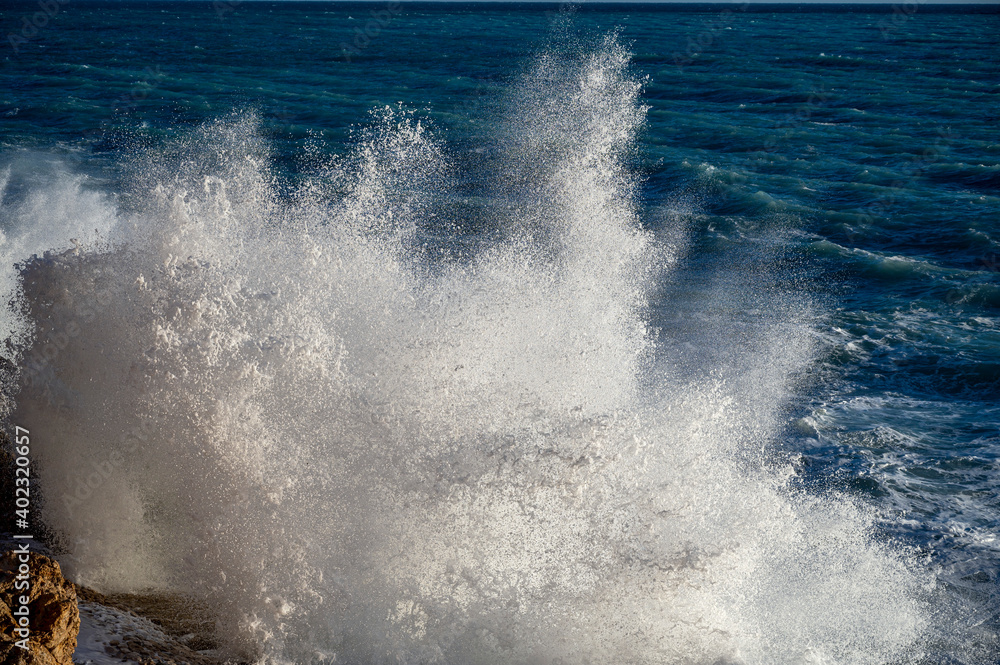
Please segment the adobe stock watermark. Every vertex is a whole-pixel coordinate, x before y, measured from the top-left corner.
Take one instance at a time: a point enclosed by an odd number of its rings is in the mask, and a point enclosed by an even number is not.
[[[133,84],[128,91],[116,98],[113,102],[115,111],[122,113],[128,113],[138,108],[141,103],[149,97],[150,93],[156,90],[166,76],[159,66],[145,68],[142,73],[144,77],[141,81]],[[90,139],[98,138],[106,133],[110,124],[110,120],[105,120],[97,127],[84,133],[84,137]]]
[[[290,131],[294,123],[296,116],[290,106],[284,104],[280,106],[273,108],[268,115],[274,122],[274,128],[277,132],[281,130]]]
[[[490,86],[487,79],[477,78],[475,87],[463,93],[461,103],[455,108],[455,112],[470,118],[476,117],[482,108],[489,103],[496,104],[497,100],[494,89]]]
[[[340,42],[341,57],[347,62],[351,62],[352,58],[360,55],[383,30],[389,26],[393,19],[403,11],[400,0],[393,0],[386,5],[384,9],[378,10],[370,10],[369,15],[370,19],[366,22],[363,29],[359,27],[354,29],[354,38],[351,43]]]
[[[104,450],[103,456],[97,461],[91,460],[89,467],[80,470],[75,478],[68,483],[71,491],[63,493],[60,498],[68,516],[72,517],[75,509],[85,504],[99,488],[103,486],[127,460],[127,455],[137,452],[142,444],[148,442],[150,435],[158,428],[147,418],[137,427],[121,436],[120,446],[116,449]]]
[[[908,0],[907,2],[893,5],[891,17],[880,20],[878,26],[882,40],[887,41],[893,38],[893,33],[909,21],[918,10],[919,6],[927,1],[925,0]]]
[[[95,319],[102,310],[110,304],[112,297],[110,289],[101,289],[88,292],[81,301],[77,302],[75,314],[61,329],[48,331],[45,342],[33,354],[22,369],[22,380],[25,387],[46,398],[51,406],[63,406],[65,402],[53,387],[56,382],[53,364],[67,347],[71,341],[81,334],[87,324]]]
[[[121,111],[131,111],[138,107],[139,103],[143,101],[148,97],[150,92],[158,88],[162,80],[166,76],[162,71],[160,67],[147,67],[143,70],[142,74],[145,78],[140,82],[133,84],[127,93],[124,93],[115,99],[115,109]]]
[[[688,38],[686,47],[683,52],[673,52],[672,57],[675,67],[682,68],[691,64],[715,43],[720,34],[731,27],[735,13],[746,11],[750,4],[748,1],[744,1],[735,9],[726,9],[719,13],[714,20],[706,24],[703,30],[699,32],[697,36]]]
[[[976,292],[976,287],[971,285],[966,285],[964,289],[962,286],[950,288],[945,294],[943,299],[946,304],[953,305],[957,305],[972,301],[974,303]],[[1000,253],[996,252],[989,252],[975,260],[975,270],[982,270],[993,273],[1000,273]]]
[[[40,33],[70,0],[38,0],[37,5],[40,10],[28,15],[24,15],[21,19],[21,29],[17,32],[11,32],[7,34],[7,43],[13,50],[15,54],[20,54],[22,47],[37,37]]]
[[[902,177],[893,181],[886,191],[865,207],[861,222],[869,224],[882,217],[886,216],[898,197],[901,191],[909,186],[933,164],[949,151],[950,145],[956,138],[949,128],[937,128],[937,138],[933,145],[926,148],[918,154],[910,158],[909,162],[901,171]]]
[[[73,399],[72,392],[63,387],[56,373],[56,363],[74,339],[82,335],[113,301],[112,288],[100,287],[88,277],[93,277],[82,270],[82,263],[75,260],[74,249],[53,258],[42,259],[49,261],[75,261],[66,267],[90,284],[88,290],[71,301],[72,313],[65,321],[45,332],[27,359],[21,370],[21,380],[24,388],[37,397],[43,398],[59,413],[71,408]],[[137,452],[158,428],[158,423],[151,417],[146,417],[141,424],[122,434],[116,447],[105,447],[98,456],[73,471],[73,476],[67,479],[68,490],[58,498],[71,518],[74,510],[90,499],[100,487],[106,483],[126,461],[129,455]],[[22,526],[20,519],[28,520],[19,514],[18,526]]]
[[[545,11],[544,15],[551,23],[564,22],[571,18],[577,11],[584,0],[562,0],[555,10],[550,9]]]
[[[22,593],[11,600],[16,600],[10,613],[14,622],[14,636],[19,638],[14,645],[26,651],[29,649],[29,640],[31,633],[30,591],[31,587],[30,560],[30,542],[34,537],[28,533],[30,520],[30,486],[31,446],[29,430],[17,425],[15,431],[14,465],[15,485],[15,523],[18,533],[13,534],[14,539],[21,540],[14,552],[17,556],[18,567],[13,589]]]
[[[216,13],[218,19],[222,20],[231,13],[235,12],[236,8],[243,4],[244,0],[214,0],[212,6]]]
[[[798,106],[794,112],[787,115],[780,121],[774,131],[765,142],[763,148],[764,152],[773,152],[777,150],[780,142],[786,139],[797,129],[810,120],[814,112],[824,106],[831,95],[824,86],[818,91],[811,91],[805,103]]]

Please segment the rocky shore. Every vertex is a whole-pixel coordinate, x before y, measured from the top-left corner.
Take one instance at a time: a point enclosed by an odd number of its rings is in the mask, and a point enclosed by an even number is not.
[[[35,552],[24,555],[8,545],[0,560],[0,665],[118,665],[125,662],[140,665],[222,665],[229,662],[219,651],[213,638],[214,621],[207,609],[188,598],[157,593],[104,595],[65,579],[57,562],[51,557]],[[31,585],[25,591],[17,578],[23,558],[28,558]],[[25,605],[30,619],[30,630],[18,635],[19,615]],[[26,632],[28,641],[20,642]]]
[[[15,469],[11,441],[5,432],[0,432],[0,665],[119,665],[124,662],[139,665],[221,665],[235,662],[221,654],[215,639],[215,618],[208,609],[190,598],[156,592],[105,595],[66,579],[54,554],[44,543],[48,538],[43,525],[35,525],[35,536],[41,534],[41,539],[19,540],[13,536]],[[24,613],[28,616],[26,643],[17,631]],[[31,578],[26,586],[18,576]],[[22,565],[28,565],[28,575],[23,574]],[[0,361],[0,378],[6,369]]]
[[[80,617],[75,586],[63,577],[58,563],[49,557],[29,551],[25,550],[7,551],[0,558],[0,663],[14,665],[70,665],[76,647],[80,624]]]

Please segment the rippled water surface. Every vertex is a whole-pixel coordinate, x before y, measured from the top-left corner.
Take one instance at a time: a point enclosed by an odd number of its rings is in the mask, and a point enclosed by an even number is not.
[[[0,7],[0,214],[5,351],[10,418],[34,431],[44,517],[70,574],[103,589],[165,588],[195,594],[217,608],[220,638],[233,655],[272,662],[543,663],[997,663],[1000,620],[1000,15],[989,6],[944,9],[923,4],[800,12],[744,4],[692,6],[203,2],[94,3],[71,0],[40,14],[38,3]]]

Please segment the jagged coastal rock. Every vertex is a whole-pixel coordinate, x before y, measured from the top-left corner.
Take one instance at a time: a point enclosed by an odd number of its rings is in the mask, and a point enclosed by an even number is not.
[[[26,553],[30,569],[29,588],[19,589],[18,579],[21,554],[9,550],[0,557],[0,665],[71,665],[80,627],[80,617],[75,586],[63,577],[58,563],[47,556],[33,552]],[[29,630],[27,640],[28,649],[24,649],[16,643],[23,637],[15,632],[22,595],[28,598]]]
[[[27,552],[30,588],[23,589],[23,575],[17,541],[0,533],[0,665],[111,665],[115,663],[135,665],[222,665],[227,660],[214,641],[214,618],[209,610],[190,598],[155,593],[106,595],[73,583],[62,576],[59,564],[52,558],[34,551]],[[16,631],[22,610],[21,596],[26,596],[29,621],[26,650],[17,644],[22,638]]]

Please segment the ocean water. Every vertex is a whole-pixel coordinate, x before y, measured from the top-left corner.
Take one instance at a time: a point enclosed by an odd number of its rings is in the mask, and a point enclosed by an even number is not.
[[[994,7],[838,7],[463,4],[199,2],[53,2],[0,7],[0,235],[5,420],[31,430],[35,480],[34,520],[72,579],[105,591],[173,591],[197,596],[217,611],[219,643],[231,657],[269,663],[963,664],[1000,662],[1000,99],[1000,17]]]

